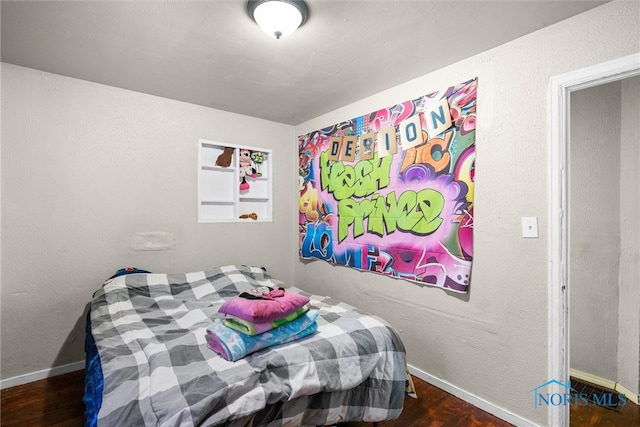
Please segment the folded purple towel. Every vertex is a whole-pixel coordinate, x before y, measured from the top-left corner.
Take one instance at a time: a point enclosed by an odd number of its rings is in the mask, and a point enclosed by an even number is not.
[[[231,315],[256,323],[262,323],[275,321],[283,318],[295,312],[303,307],[310,302],[308,298],[299,294],[280,288],[273,288],[264,286],[241,294],[228,300],[219,308],[219,312]]]

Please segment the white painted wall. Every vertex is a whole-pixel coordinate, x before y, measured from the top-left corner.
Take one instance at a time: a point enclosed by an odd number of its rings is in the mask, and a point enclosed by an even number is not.
[[[618,364],[617,381],[635,393],[640,395],[640,228],[638,218],[640,208],[640,76],[621,81],[621,107],[622,111],[621,122],[620,187],[620,233],[619,308],[619,317]]]
[[[83,360],[84,310],[94,291],[119,268],[133,266],[157,272],[183,272],[201,270],[220,265],[241,263],[265,266],[275,276],[292,283],[296,235],[290,224],[297,220],[291,199],[298,185],[290,178],[297,171],[294,127],[56,75],[2,63],[2,324],[1,375],[3,379]],[[274,221],[266,223],[197,224],[197,150],[199,138],[273,148]],[[175,235],[175,245],[172,250],[157,252],[135,252],[128,247],[134,232],[166,231]],[[277,247],[276,255],[264,247]]]
[[[571,137],[569,161],[570,181],[569,218],[570,240],[569,273],[570,281],[570,367],[616,382],[618,367],[618,327],[620,236],[620,174],[621,156],[620,145],[621,102],[620,81],[607,84],[571,93]]]
[[[636,2],[613,2],[463,61],[382,92],[297,126],[295,133],[299,135],[449,86],[475,76],[479,77],[474,234],[474,261],[470,293],[466,297],[341,267],[334,267],[322,261],[297,262],[295,274],[297,285],[317,293],[331,295],[386,318],[400,331],[407,348],[409,362],[419,369],[520,417],[545,425],[547,408],[534,409],[531,389],[548,381],[547,374],[547,190],[548,90],[550,77],[640,51],[640,4]],[[524,239],[520,237],[522,215],[539,217],[540,239]]]

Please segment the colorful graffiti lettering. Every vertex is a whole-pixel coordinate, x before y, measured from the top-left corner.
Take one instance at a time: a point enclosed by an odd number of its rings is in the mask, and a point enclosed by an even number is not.
[[[441,194],[432,189],[424,189],[418,192],[411,190],[404,191],[397,199],[395,192],[389,192],[385,198],[374,194],[371,200],[367,199],[359,202],[352,199],[346,199],[338,201],[338,241],[342,242],[348,235],[349,227],[353,227],[353,237],[357,238],[365,233],[364,220],[368,219],[367,231],[381,237],[387,234],[392,234],[397,230],[420,236],[431,234],[437,230],[443,221],[439,216],[442,211],[444,200]]]
[[[312,257],[327,260],[333,256],[331,241],[331,235],[328,223],[320,222],[322,223],[309,223],[306,225],[304,230],[305,236],[301,243],[301,252],[304,257]]]
[[[372,160],[364,160],[360,161],[354,166],[346,165],[342,162],[330,162],[328,150],[320,154],[321,186],[322,190],[328,189],[329,193],[337,200],[354,197],[362,198],[371,195],[376,191],[389,185],[389,181],[390,169],[392,158],[388,156],[380,159],[376,154]]]
[[[437,174],[449,168],[451,159],[451,155],[448,150],[454,132],[447,132],[443,138],[438,138],[428,139],[428,133],[423,131],[423,139],[427,142],[419,146],[406,150],[401,168],[401,172],[411,165],[416,164],[422,164],[429,165]]]
[[[302,214],[307,221],[317,221],[324,210],[322,207],[322,200],[319,198],[317,190],[313,188],[313,184],[310,180],[304,183],[304,187],[300,193],[299,202],[299,213]]]
[[[317,259],[378,274],[461,292],[467,292],[473,256],[473,211],[475,176],[475,141],[477,80],[474,79],[448,88],[304,135],[299,137],[300,162],[299,231],[300,257],[310,259]],[[450,107],[439,112],[449,111],[451,126],[437,135],[429,135],[422,112],[442,105]],[[410,148],[402,149],[402,134],[393,138],[394,128],[396,132],[412,130]],[[354,143],[362,134],[367,147],[358,146],[355,157],[351,156]],[[341,147],[339,156],[336,141],[348,136],[349,147]],[[380,148],[372,143],[374,134],[388,145]],[[418,140],[420,134],[417,126],[422,126],[422,140]]]
[[[371,128],[375,131],[383,129],[391,125],[396,125],[407,118],[411,116],[416,112],[414,102],[410,101],[405,102],[386,109],[379,110],[371,121]]]

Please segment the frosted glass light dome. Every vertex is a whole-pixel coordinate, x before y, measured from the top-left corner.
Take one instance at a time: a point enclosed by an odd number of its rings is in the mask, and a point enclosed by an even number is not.
[[[303,1],[289,0],[257,0],[257,1],[248,1],[247,6],[248,13],[265,33],[278,39],[286,36],[292,33],[301,25],[306,21],[308,11],[306,6]]]

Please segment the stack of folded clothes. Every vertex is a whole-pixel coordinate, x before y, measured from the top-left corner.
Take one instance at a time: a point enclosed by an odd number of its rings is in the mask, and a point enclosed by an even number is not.
[[[224,319],[215,319],[213,324],[207,328],[206,339],[209,347],[227,360],[236,361],[251,353],[267,347],[288,342],[302,338],[315,332],[318,326],[316,320],[318,316],[318,311],[309,308],[309,299],[299,294],[280,288],[274,288],[264,286],[241,294],[228,300],[219,308],[219,312],[225,315]]]

